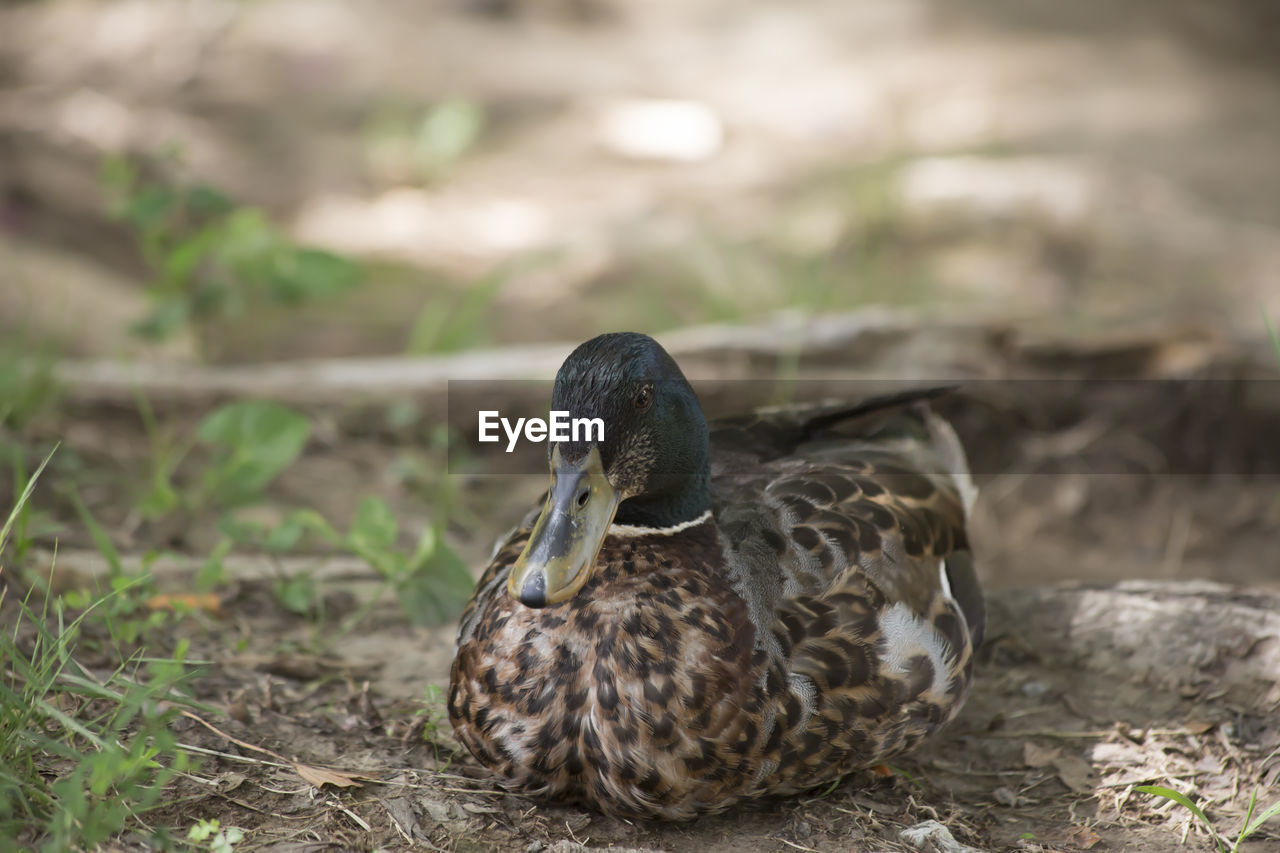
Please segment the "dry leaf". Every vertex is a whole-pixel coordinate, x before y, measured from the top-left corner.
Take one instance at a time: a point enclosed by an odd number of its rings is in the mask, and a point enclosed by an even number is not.
[[[418,804],[425,809],[430,818],[437,823],[443,823],[455,818],[451,803],[444,800],[427,797],[423,797],[418,800]]]
[[[976,849],[958,842],[947,827],[936,821],[930,820],[899,831],[899,839],[916,850],[931,853],[983,853]]]
[[[247,780],[244,774],[233,772],[229,772],[220,775],[216,779],[216,788],[219,793],[224,794],[229,793],[237,788]]]
[[[1067,843],[1081,849],[1088,850],[1092,848],[1101,841],[1101,837],[1092,828],[1085,826],[1075,826],[1068,831],[1066,838]]]
[[[463,809],[472,814],[489,814],[500,813],[501,809],[495,807],[466,802],[461,803]]]
[[[298,775],[311,785],[320,788],[327,784],[342,788],[359,786],[362,780],[356,775],[314,766],[297,763],[293,763],[293,768]]]
[[[1025,765],[1032,768],[1042,768],[1054,762],[1061,754],[1061,748],[1042,748],[1031,742],[1024,742],[1023,759]]]
[[[1078,756],[1065,756],[1054,759],[1053,764],[1056,770],[1058,778],[1072,791],[1080,793],[1092,793],[1094,772],[1090,764]]]
[[[191,611],[202,611],[219,618],[223,615],[221,601],[218,595],[211,593],[191,594],[162,594],[154,595],[146,601],[146,606],[152,610],[162,610],[182,612]]]

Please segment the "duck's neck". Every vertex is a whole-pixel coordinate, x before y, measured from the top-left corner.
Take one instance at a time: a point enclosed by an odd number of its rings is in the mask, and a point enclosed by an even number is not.
[[[704,467],[697,473],[680,481],[670,489],[654,494],[643,495],[625,500],[619,506],[614,520],[615,524],[641,528],[669,528],[693,522],[703,517],[710,507],[710,492],[709,471]]]

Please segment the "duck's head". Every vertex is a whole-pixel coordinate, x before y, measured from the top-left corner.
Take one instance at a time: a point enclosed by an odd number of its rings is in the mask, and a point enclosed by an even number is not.
[[[708,427],[695,393],[672,358],[654,339],[638,333],[603,334],[577,347],[557,373],[552,398],[552,411],[568,411],[570,419],[597,419],[604,432],[582,426],[575,439],[548,443],[551,488],[527,545],[513,567],[508,582],[509,592],[527,606],[538,608],[570,598],[587,582],[612,523],[661,529],[695,519],[709,508]]]

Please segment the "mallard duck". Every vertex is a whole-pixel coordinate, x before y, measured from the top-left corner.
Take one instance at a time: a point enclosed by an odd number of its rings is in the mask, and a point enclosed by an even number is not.
[[[613,815],[683,819],[719,811],[744,798],[803,792],[912,748],[955,716],[970,689],[974,653],[984,630],[984,607],[964,522],[973,489],[956,434],[915,391],[860,403],[787,409],[707,425],[696,394],[668,353],[647,335],[615,332],[582,343],[565,361],[555,380],[551,409],[603,420],[603,440],[549,442],[550,487],[543,502],[499,544],[461,619],[447,702],[458,740],[509,787],[530,796],[574,800]]]

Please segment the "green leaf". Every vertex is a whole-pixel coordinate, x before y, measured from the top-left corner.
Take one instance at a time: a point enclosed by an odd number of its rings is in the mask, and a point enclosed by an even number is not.
[[[156,477],[151,489],[140,498],[137,503],[137,508],[144,519],[154,519],[162,517],[176,509],[181,504],[181,496],[170,481],[162,477]]]
[[[175,207],[176,197],[172,190],[161,186],[149,186],[140,190],[130,198],[123,211],[124,218],[133,226],[144,232],[158,230]]]
[[[1280,815],[1280,801],[1278,801],[1265,810],[1242,830],[1239,841],[1241,841],[1247,838],[1251,835],[1265,823],[1272,819]]]
[[[184,202],[193,211],[199,214],[207,216],[219,216],[227,214],[234,208],[234,204],[230,198],[215,188],[205,185],[194,185],[186,190]]]
[[[265,525],[258,521],[241,519],[232,512],[227,512],[219,519],[218,526],[220,531],[233,542],[244,545],[260,545],[265,539],[268,533]]]
[[[459,351],[483,343],[486,316],[501,289],[511,280],[509,271],[502,269],[493,272],[471,285],[465,292],[448,304],[440,300],[433,301],[421,311],[411,331],[406,351],[410,354]]]
[[[398,536],[398,523],[387,502],[375,497],[365,497],[359,504],[348,535],[348,540],[352,548],[358,552],[383,551],[393,548]]]
[[[127,158],[117,155],[112,155],[105,158],[102,163],[100,173],[100,180],[103,188],[111,194],[120,197],[125,197],[137,182],[137,168]],[[117,216],[123,211],[116,211]]]
[[[417,553],[422,555],[413,562],[409,576],[397,590],[397,595],[403,609],[412,621],[421,625],[439,625],[456,617],[470,596],[475,582],[461,557],[441,540],[436,531],[424,531],[423,540],[430,536],[434,544],[427,548],[420,546]]]
[[[1192,812],[1205,826],[1221,850],[1222,842],[1212,823],[1202,810],[1186,796],[1177,791],[1160,786],[1138,786],[1134,790],[1171,800]]]
[[[357,263],[328,252],[307,248],[278,250],[274,255],[268,280],[268,295],[274,302],[294,306],[310,299],[334,295],[355,286],[361,282],[362,270]]]
[[[310,575],[300,574],[277,581],[274,586],[274,592],[281,605],[291,612],[300,615],[307,615],[311,613],[319,599],[319,591],[316,582]]]
[[[224,505],[233,506],[256,500],[271,481],[299,457],[310,434],[310,421],[304,416],[275,402],[250,400],[232,403],[215,410],[202,421],[197,431],[198,440],[219,449],[214,461],[206,472],[205,483],[211,494]]]
[[[54,359],[40,343],[26,340],[24,334],[0,343],[0,424],[21,427],[29,422],[53,401],[58,390],[53,368]]]
[[[243,832],[237,827],[229,827],[218,835],[212,843],[211,853],[233,853],[234,845],[243,840],[244,836]]]
[[[305,530],[317,534],[329,544],[336,547],[341,547],[344,543],[344,537],[318,512],[313,509],[300,509],[293,512],[287,517],[286,522],[296,524]]]
[[[231,539],[225,538],[219,541],[212,550],[198,571],[196,581],[198,590],[208,590],[226,583],[227,579],[224,563],[225,558],[231,553],[233,543]]]
[[[178,243],[164,260],[164,274],[166,281],[172,284],[183,284],[189,287],[189,281],[199,265],[210,253],[212,247],[222,234],[217,226],[209,226]]]
[[[130,332],[136,336],[149,340],[163,340],[169,338],[187,323],[191,313],[189,300],[181,295],[172,297],[161,298],[156,301],[152,310],[147,316],[130,327]]]
[[[430,109],[422,121],[415,139],[414,153],[420,167],[430,175],[437,173],[460,159],[478,140],[483,130],[485,112],[476,104],[468,100],[456,98],[442,101]]]
[[[258,281],[262,279],[272,260],[271,256],[279,244],[277,233],[261,211],[251,208],[240,208],[229,215],[224,221],[223,237],[218,246],[219,259],[243,277]]]
[[[206,840],[216,833],[220,824],[216,819],[210,820],[202,820],[190,828],[187,835],[188,840],[195,841],[202,841]]]
[[[303,525],[295,517],[289,517],[268,532],[263,542],[263,546],[269,550],[282,552],[292,550],[298,543],[304,531]]]

